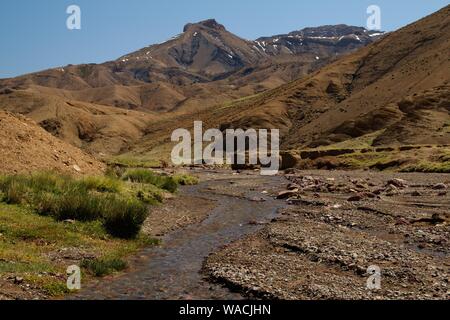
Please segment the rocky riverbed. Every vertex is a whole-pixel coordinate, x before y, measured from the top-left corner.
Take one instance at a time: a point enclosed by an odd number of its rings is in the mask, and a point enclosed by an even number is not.
[[[450,295],[448,284],[449,258],[449,241],[450,197],[447,189],[450,185],[450,176],[441,174],[395,174],[389,173],[321,171],[302,172],[292,171],[285,177],[290,181],[283,186],[285,190],[270,195],[285,202],[288,206],[280,211],[280,215],[258,232],[233,243],[208,257],[203,270],[212,279],[242,293],[247,297],[285,299],[449,299]],[[367,283],[371,275],[368,268],[372,266],[381,270],[381,285],[379,289],[367,289]]]

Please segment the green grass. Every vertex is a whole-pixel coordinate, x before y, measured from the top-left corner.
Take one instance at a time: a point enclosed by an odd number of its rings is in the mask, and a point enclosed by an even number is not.
[[[369,148],[373,148],[373,143],[375,139],[379,136],[384,133],[385,129],[377,131],[355,138],[346,140],[342,142],[337,143],[326,146],[322,146],[313,150],[318,150],[349,149],[353,149],[357,150]]]
[[[127,267],[127,262],[122,259],[115,258],[111,259],[103,259],[83,260],[80,265],[85,269],[91,274],[97,277],[101,277],[112,274],[112,273],[125,270]]]
[[[142,202],[138,200],[110,197],[110,199],[106,202],[103,216],[105,229],[113,236],[126,239],[134,238],[139,234],[140,230],[148,215],[148,207]]]
[[[125,172],[123,179],[133,182],[140,183],[151,184],[168,191],[172,193],[176,192],[178,188],[178,184],[174,177],[160,175],[146,169],[130,169]]]
[[[402,169],[401,171],[404,172],[414,172],[435,173],[450,173],[450,162],[444,163],[422,162],[418,163],[420,164],[408,166],[407,167]]]
[[[49,216],[59,221],[66,220],[73,220],[86,222],[93,221],[101,221],[106,229],[115,236],[132,238],[137,235],[148,213],[147,205],[137,197],[130,197],[133,186],[127,186],[123,181],[106,177],[91,177],[78,180],[71,177],[48,173],[40,173],[32,175],[24,175],[8,176],[0,178],[0,190],[2,194],[2,201],[8,204],[26,205],[40,215]]]
[[[106,176],[91,176],[81,180],[82,185],[88,190],[95,190],[99,192],[103,192],[120,193],[123,188],[123,183],[119,180],[115,178]]]
[[[360,169],[380,167],[381,166],[386,165],[392,161],[395,160],[392,154],[388,152],[376,152],[360,153],[359,152],[355,153],[342,155],[337,157],[342,164],[346,167],[354,169]]]
[[[176,175],[172,178],[179,184],[184,186],[189,185],[195,185],[199,183],[199,179],[196,177],[188,175]]]
[[[66,268],[75,263],[72,259],[65,261],[65,249],[74,249],[89,253],[89,257],[95,256],[95,259],[76,258],[88,276],[101,276],[126,269],[125,257],[146,245],[156,245],[158,241],[148,238],[139,231],[147,216],[150,206],[161,203],[168,191],[175,192],[179,184],[196,184],[196,179],[187,175],[182,175],[173,177],[158,175],[148,170],[142,171],[128,170],[126,174],[119,171],[106,177],[92,177],[78,178],[52,173],[39,173],[27,175],[0,176],[0,277],[7,275],[22,276],[27,283],[52,296],[66,293],[65,276]]]
[[[100,221],[66,223],[57,221],[50,217],[37,215],[34,211],[27,207],[0,203],[0,277],[5,278],[10,275],[23,277],[26,283],[31,285],[51,296],[56,296],[67,292],[65,281],[65,274],[67,266],[78,263],[87,274],[88,279],[90,275],[101,275],[101,272],[92,272],[92,267],[86,261],[81,266],[81,260],[77,262],[64,260],[64,250],[72,248],[81,250],[96,255],[94,261],[99,261],[106,265],[109,273],[117,271],[123,268],[123,262],[128,255],[135,252],[144,245],[151,245],[159,243],[143,235],[131,240],[120,239],[111,236],[103,227]],[[59,259],[51,259],[53,255],[59,256]]]
[[[420,160],[413,164],[409,165],[402,169],[403,172],[413,172],[436,173],[450,173],[450,151],[447,147],[442,149],[438,149],[435,154],[427,159]]]

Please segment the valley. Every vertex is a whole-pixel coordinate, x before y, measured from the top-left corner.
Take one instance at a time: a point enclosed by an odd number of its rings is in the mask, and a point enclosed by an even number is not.
[[[152,44],[105,63],[62,66],[0,81],[0,300],[99,300],[448,300],[450,220],[450,5],[391,33],[342,24],[313,27],[247,40],[235,34],[213,18],[185,25],[179,34],[162,43]],[[239,157],[233,132],[255,132],[256,148],[271,144],[271,150],[259,149],[255,163],[236,164],[229,160]],[[68,266],[79,267],[82,277],[80,290],[70,291],[66,284]],[[254,155],[251,141],[241,140],[243,154]],[[212,140],[227,153],[204,148]],[[277,133],[269,139],[260,139],[263,132]],[[279,162],[279,170],[266,171]]]

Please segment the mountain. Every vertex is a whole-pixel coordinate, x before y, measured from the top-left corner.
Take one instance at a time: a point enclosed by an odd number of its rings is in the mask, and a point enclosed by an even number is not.
[[[307,76],[257,95],[242,99],[219,109],[207,110],[194,116],[179,116],[175,121],[178,127],[191,127],[194,119],[204,120],[209,127],[232,128],[279,128],[282,134],[282,148],[299,150],[321,147],[346,146],[353,147],[361,145],[365,147],[424,145],[450,145],[450,62],[448,56],[450,48],[450,5],[436,13],[392,33],[352,54],[344,56]],[[134,148],[135,153],[145,154],[149,150],[161,148],[168,143],[167,137],[172,127],[165,121],[152,128]],[[337,37],[332,33],[323,32],[318,37]]]
[[[368,30],[364,28],[345,25],[330,25],[314,28],[307,28],[287,34],[278,35],[269,37],[262,37],[256,40],[257,47],[261,49],[266,53],[270,55],[292,55],[316,53],[319,56],[337,55],[347,53],[349,50],[356,49],[369,44],[383,35],[383,32]]]
[[[225,27],[214,20],[208,20],[197,23],[187,24],[179,35],[163,43],[152,45],[109,62],[101,64],[70,65],[9,79],[0,80],[0,109],[24,114],[30,117],[54,135],[74,145],[95,153],[114,154],[124,152],[157,124],[178,114],[190,114],[213,108],[224,103],[272,89],[312,72],[342,54],[353,51],[376,39],[377,35],[360,28],[345,26],[330,26],[306,29],[292,33],[295,38],[289,46],[288,40],[280,40],[286,47],[271,45],[277,39],[252,41],[243,39],[227,31]],[[316,35],[324,37],[328,35],[330,39],[318,39]],[[291,34],[285,37],[290,40]]]
[[[63,67],[0,81],[0,87],[15,88],[19,90],[30,89],[42,93],[42,87],[53,89],[53,94],[75,100],[144,111],[168,111],[185,107],[189,111],[199,105],[212,104],[253,94],[285,83],[316,69],[338,55],[346,53],[366,45],[374,40],[373,34],[362,28],[343,26],[329,26],[306,29],[294,32],[281,38],[279,48],[275,39],[250,41],[243,39],[227,31],[224,26],[211,19],[197,23],[187,24],[179,35],[161,44],[155,44],[106,63]],[[207,99],[207,96],[216,96],[216,99]],[[326,39],[324,35],[334,35]]]

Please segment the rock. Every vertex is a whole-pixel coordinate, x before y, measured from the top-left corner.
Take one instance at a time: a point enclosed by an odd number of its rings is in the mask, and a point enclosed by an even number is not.
[[[324,206],[327,204],[323,201],[319,200],[301,199],[290,199],[289,202],[290,204],[295,205],[299,205],[316,206]]]
[[[300,186],[294,183],[292,183],[287,186],[287,190],[296,190],[296,189],[298,190]]]
[[[259,221],[258,221],[253,220],[249,222],[249,225],[263,225],[267,224],[267,223]]]
[[[415,191],[411,193],[411,196],[418,197],[423,195],[419,192],[419,191]]]
[[[446,196],[447,194],[447,192],[446,191],[442,191],[438,193],[438,196]]]
[[[447,189],[447,185],[443,183],[439,183],[435,185],[431,188],[434,190],[443,190]]]
[[[410,223],[407,219],[403,218],[398,218],[397,220],[396,218],[395,225],[409,225]]]
[[[75,222],[76,221],[71,219],[67,219],[62,222],[69,224],[74,224]]]
[[[80,167],[77,165],[73,165],[73,169],[78,172],[81,172],[82,171]]]
[[[387,185],[392,185],[399,188],[406,188],[408,185],[407,181],[402,179],[395,178],[390,180],[387,183]]]
[[[291,151],[287,151],[289,152],[282,152],[280,153],[281,163],[280,169],[283,170],[296,167],[301,160],[300,156],[297,154]]]
[[[24,281],[25,280],[21,277],[16,276],[15,278],[14,276],[14,284],[22,284]]]
[[[362,201],[363,199],[363,195],[359,194],[355,195],[354,195],[348,198],[347,201],[352,202]]]
[[[381,188],[375,190],[374,189],[373,194],[378,195],[379,195],[383,192],[384,192],[385,189]]]
[[[445,219],[442,217],[441,217],[439,213],[435,213],[431,216],[433,217],[431,219],[432,223],[438,224],[436,223],[441,223],[445,222]]]
[[[385,189],[385,191],[387,196],[393,196],[399,194],[399,190],[395,185],[391,184]]]
[[[277,199],[288,199],[288,198],[296,196],[299,190],[298,189],[294,189],[292,190],[288,190],[282,191],[279,193],[278,194]]]

